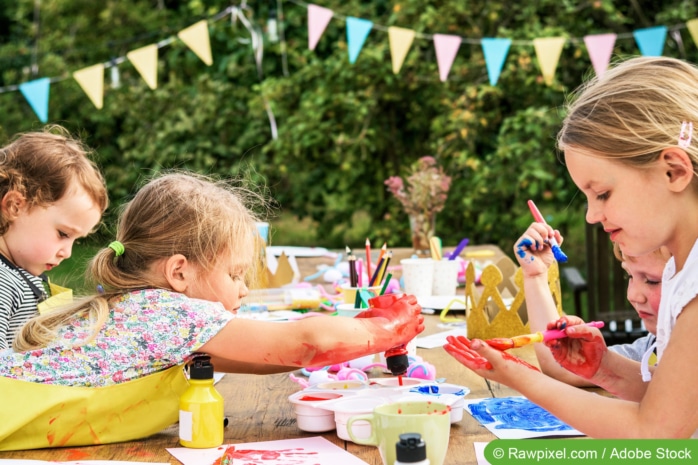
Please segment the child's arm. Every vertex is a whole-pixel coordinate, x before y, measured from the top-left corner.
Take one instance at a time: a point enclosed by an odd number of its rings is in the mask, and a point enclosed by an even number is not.
[[[513,388],[563,421],[591,437],[600,438],[690,438],[698,428],[698,388],[698,353],[695,349],[695,333],[698,326],[698,299],[694,299],[683,310],[672,332],[671,339],[641,401],[635,402],[601,396],[564,384],[513,361],[504,359],[500,352],[479,341],[473,341],[469,349],[454,339],[444,348],[463,364],[480,375]],[[492,369],[485,368],[488,361]]]
[[[526,305],[531,332],[545,331],[549,322],[559,319],[556,306],[548,285],[548,270],[554,260],[552,249],[544,243],[548,237],[556,234],[548,224],[534,222],[516,242],[514,248],[515,256],[522,269],[524,280],[524,289],[526,300]],[[534,348],[541,369],[545,374],[568,384],[576,386],[593,386],[591,382],[563,368],[554,358],[549,349],[542,344],[535,344]],[[560,244],[563,238],[557,232],[556,238]]]
[[[292,322],[265,322],[247,319],[233,319],[215,336],[198,350],[220,360],[215,366],[221,370],[224,365],[228,371],[244,370],[262,373],[288,371],[287,367],[323,366],[347,361],[366,355],[383,352],[395,346],[409,342],[424,329],[423,317],[415,296],[405,296],[386,309],[367,309],[362,318],[332,317],[314,317]]]

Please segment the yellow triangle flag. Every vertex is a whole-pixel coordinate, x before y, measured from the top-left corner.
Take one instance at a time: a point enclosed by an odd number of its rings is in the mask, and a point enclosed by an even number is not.
[[[81,69],[73,73],[73,77],[78,83],[97,109],[102,109],[103,105],[104,72],[104,64],[97,64],[92,66]]]
[[[127,57],[131,62],[150,88],[154,90],[157,86],[157,69],[158,49],[156,44],[153,44],[128,52]]]
[[[202,20],[180,31],[177,35],[203,62],[209,66],[213,63],[212,58],[210,43],[208,26],[206,20]]]
[[[698,18],[694,18],[686,22],[686,25],[696,45],[698,45]]]
[[[534,46],[544,80],[547,85],[551,85],[554,79],[555,72],[562,49],[566,41],[565,37],[551,37],[547,38],[537,38],[533,40]]]
[[[389,40],[392,62],[392,66],[394,74],[398,74],[401,68],[415,36],[415,31],[413,30],[392,26],[388,28]]]

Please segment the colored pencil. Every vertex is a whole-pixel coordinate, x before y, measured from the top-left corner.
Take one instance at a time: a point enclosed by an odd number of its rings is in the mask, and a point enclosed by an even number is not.
[[[389,251],[385,256],[384,263],[382,267],[381,268],[380,274],[377,280],[376,284],[378,285],[382,282],[388,268],[388,267],[393,255],[393,251]]]
[[[381,247],[380,252],[378,258],[378,262],[380,262],[382,258],[383,259],[385,254],[387,250],[387,243],[384,242],[383,246]]]
[[[366,238],[365,244],[366,256],[366,265],[367,275],[371,275],[371,246],[369,238]]]
[[[388,273],[385,279],[379,295],[383,295],[387,289],[389,282],[392,277],[392,273]]]
[[[384,262],[385,258],[381,258],[379,261],[377,266],[369,282],[369,287],[373,287],[375,284],[378,277],[380,271]]]

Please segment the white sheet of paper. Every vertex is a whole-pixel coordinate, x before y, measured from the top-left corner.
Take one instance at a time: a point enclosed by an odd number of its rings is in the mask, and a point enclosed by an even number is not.
[[[491,463],[485,458],[484,451],[485,448],[488,443],[484,442],[473,442],[473,446],[474,446],[477,463],[479,465],[491,465]]]
[[[136,462],[128,461],[95,460],[64,461],[64,462],[23,459],[0,459],[0,464],[5,465],[30,465],[49,464],[54,465],[58,464],[71,465],[169,465],[169,463]]]
[[[567,425],[545,410],[534,404],[523,396],[511,396],[513,397],[472,399],[466,397],[464,400],[466,412],[470,414],[496,436],[501,439],[521,439],[562,436],[560,437],[585,436],[581,432]],[[483,411],[477,414],[472,413],[473,408]]]
[[[466,327],[462,326],[450,330],[437,333],[428,336],[418,337],[415,339],[417,347],[426,349],[430,349],[440,347],[447,343],[446,338],[448,336],[466,335]]]
[[[249,463],[264,463],[264,465],[287,465],[291,463],[295,465],[367,465],[367,463],[322,437],[312,437],[251,443],[233,444],[237,453],[232,462]],[[205,449],[173,448],[165,449],[184,465],[210,465],[222,456],[228,445],[224,445],[217,448]]]

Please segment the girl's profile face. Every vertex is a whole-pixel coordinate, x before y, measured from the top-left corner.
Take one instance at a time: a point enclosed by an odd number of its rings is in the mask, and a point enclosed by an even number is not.
[[[569,148],[565,151],[565,159],[568,171],[574,182],[586,197],[588,204],[586,219],[590,224],[601,223],[613,242],[617,242],[628,256],[641,256],[651,252],[667,242],[669,236],[668,220],[680,216],[678,212],[671,212],[672,205],[670,192],[666,187],[665,174],[658,165],[641,169],[632,167],[610,159],[590,155],[579,149]]]
[[[659,253],[653,252],[639,257],[630,257],[624,260],[621,265],[629,277],[627,292],[627,298],[642,320],[647,330],[656,335],[657,318],[661,294],[663,270],[667,260]]]
[[[235,264],[235,261],[222,256],[212,270],[208,271],[202,270],[196,281],[192,286],[185,294],[189,297],[223,303],[225,309],[235,313],[240,308],[242,299],[247,295],[249,291],[244,280],[246,269]]]
[[[25,204],[0,240],[0,251],[17,266],[36,276],[52,269],[71,256],[74,242],[88,235],[98,223],[101,217],[101,211],[84,189],[79,187],[67,191],[63,197],[46,207],[36,206],[31,208]]]

